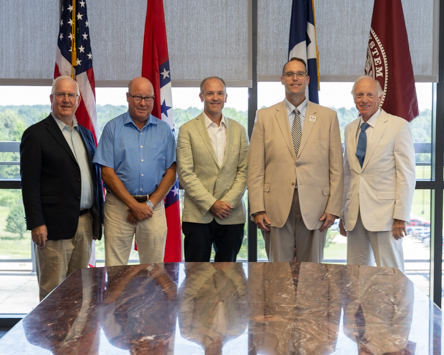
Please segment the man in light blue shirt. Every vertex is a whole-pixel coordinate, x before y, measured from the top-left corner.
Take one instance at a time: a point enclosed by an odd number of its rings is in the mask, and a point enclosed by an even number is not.
[[[106,124],[102,135],[93,162],[101,166],[103,179],[107,189],[105,205],[105,265],[110,266],[127,264],[134,234],[136,239],[141,263],[163,262],[167,230],[163,200],[176,180],[175,143],[174,136],[168,124],[151,115],[154,101],[154,88],[148,79],[140,77],[130,81],[127,96],[129,110]]]

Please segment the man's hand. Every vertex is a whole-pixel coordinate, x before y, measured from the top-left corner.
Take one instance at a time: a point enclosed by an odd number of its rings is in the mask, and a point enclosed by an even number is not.
[[[42,225],[37,227],[36,227],[31,230],[31,236],[34,243],[41,248],[45,248],[46,247],[47,235],[47,229],[46,225]]]
[[[340,233],[342,236],[347,237],[347,233],[346,229],[345,229],[341,218],[339,222],[339,227]]]
[[[396,240],[403,238],[406,234],[407,236],[406,226],[406,222],[401,220],[396,219],[394,220],[393,229],[393,235]]]
[[[210,209],[211,213],[220,219],[223,219],[228,217],[231,213],[233,209],[232,205],[226,202],[218,200],[216,200],[216,202],[212,205]]]
[[[320,229],[321,232],[323,232],[327,230],[330,226],[334,224],[334,222],[337,217],[333,215],[328,213],[324,213],[320,218],[319,220],[324,222]]]
[[[152,217],[154,213],[153,209],[144,202],[140,202],[140,203],[135,204],[133,208],[129,209],[130,212],[127,218],[127,221],[131,223],[135,219],[139,222],[140,222]],[[132,217],[129,216],[132,215]]]
[[[264,230],[269,232],[270,230],[271,222],[265,212],[264,210],[263,212],[259,212],[255,215],[254,220],[255,223],[259,229]]]

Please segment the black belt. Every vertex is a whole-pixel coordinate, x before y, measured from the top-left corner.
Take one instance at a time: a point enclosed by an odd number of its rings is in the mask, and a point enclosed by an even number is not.
[[[149,196],[147,195],[132,195],[133,198],[137,201],[141,203],[149,201],[148,200]],[[112,191],[109,189],[107,189],[107,193],[111,193],[112,195]]]
[[[83,209],[85,210],[80,210],[79,216],[81,216],[85,214],[91,210],[89,209]]]
[[[146,196],[140,196],[142,195],[138,196],[137,195],[135,196],[133,195],[132,197],[137,201],[143,203],[143,202],[147,202],[148,198],[148,196],[144,195]]]

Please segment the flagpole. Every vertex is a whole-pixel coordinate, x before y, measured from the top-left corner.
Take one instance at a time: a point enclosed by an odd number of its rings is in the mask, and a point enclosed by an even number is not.
[[[71,65],[72,63],[71,76],[74,80],[75,78],[75,67],[77,63],[76,44],[76,36],[75,38],[76,32],[75,34],[76,26],[76,14],[75,16],[76,10],[76,1],[78,0],[73,0],[72,3],[72,8],[73,6],[72,13],[72,19],[71,36],[72,34],[71,43]]]

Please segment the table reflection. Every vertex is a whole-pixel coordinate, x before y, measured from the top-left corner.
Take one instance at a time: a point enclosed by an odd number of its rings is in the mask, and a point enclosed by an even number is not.
[[[441,326],[442,312],[418,291],[405,275],[393,268],[301,263],[160,263],[154,264],[76,270],[35,309],[0,340],[0,354],[157,354],[161,355],[204,354],[324,355],[331,354],[388,355],[441,354]]]

